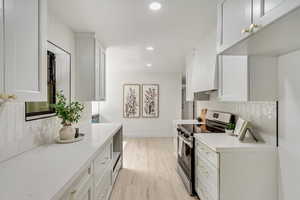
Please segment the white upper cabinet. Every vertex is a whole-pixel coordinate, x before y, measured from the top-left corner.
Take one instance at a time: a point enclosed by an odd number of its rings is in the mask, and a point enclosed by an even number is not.
[[[96,38],[94,33],[76,33],[76,99],[83,101],[101,101],[105,100],[105,50],[99,43]]]
[[[275,20],[283,16],[296,8],[300,6],[300,0],[253,0],[253,23],[258,26],[256,27],[254,31],[256,31],[260,28],[269,24]]]
[[[47,13],[47,0],[4,0],[4,31],[5,29],[4,40],[5,45],[4,54],[5,59],[4,68],[4,92],[10,94],[16,95],[18,101],[45,101],[47,98],[47,40],[46,36],[47,20],[46,21]]]
[[[277,57],[250,56],[219,56],[219,99],[222,101],[277,101]]]
[[[99,92],[100,94],[99,99],[103,101],[106,100],[106,53],[105,49],[101,48],[100,55],[100,83],[99,88],[100,92]]]
[[[192,85],[193,71],[193,65],[194,59],[193,61],[192,57],[193,59],[192,54],[186,57],[186,66],[185,70],[186,74],[186,101],[193,101],[194,99],[194,90]]]
[[[219,25],[218,29],[220,39],[218,43],[219,49],[227,48],[245,37],[248,36],[247,29],[252,22],[252,0],[222,0],[218,6],[218,15]]]
[[[193,75],[194,77],[192,81],[193,89],[193,93],[204,92],[218,89],[217,67],[216,44],[216,32],[214,31],[206,37],[201,44],[202,45],[196,49],[193,55],[194,62],[193,71]]]
[[[214,33],[213,35],[206,38],[203,43],[201,48],[195,49],[186,57],[186,83],[187,101],[192,101],[194,98],[194,94],[196,93],[200,94],[201,93],[218,89],[217,62],[216,50],[215,45],[215,40],[216,38]],[[204,94],[203,98],[199,96],[200,100],[206,100],[207,97]]]
[[[249,88],[248,81],[248,58],[245,56],[221,56],[220,59],[219,63],[221,67],[220,68],[219,73],[220,71],[220,81],[219,94],[222,101],[248,101],[248,86]]]
[[[106,98],[106,93],[105,89],[106,85],[106,62],[106,55],[105,51],[97,41],[96,40],[96,44],[95,55],[96,55],[95,60],[95,91],[96,99],[99,101],[104,101]]]
[[[4,29],[4,25],[3,23],[4,15],[3,4],[3,0],[0,0],[0,93],[3,93],[4,91],[4,58],[3,60],[4,54],[4,37],[3,39],[4,33],[3,34]]]
[[[290,37],[286,33],[282,33],[277,26],[284,27],[288,26],[299,32],[297,20],[296,19],[294,25],[287,25],[281,22],[277,25],[272,22],[278,22],[278,19],[286,15],[300,6],[300,0],[219,0],[218,7],[218,23],[217,28],[218,32],[217,43],[217,50],[218,54],[228,54],[226,55],[235,54],[239,55],[252,54],[262,54],[277,55],[290,50],[286,47],[282,48],[283,45],[275,40],[286,40],[288,41],[282,43],[291,43]],[[267,31],[266,35],[262,34],[258,37],[254,38],[251,36],[258,31],[265,29],[266,25],[274,26],[274,29]],[[261,47],[262,42],[263,43],[271,48]],[[290,18],[286,23],[286,24],[290,23]],[[294,48],[294,45],[288,45],[292,48]]]

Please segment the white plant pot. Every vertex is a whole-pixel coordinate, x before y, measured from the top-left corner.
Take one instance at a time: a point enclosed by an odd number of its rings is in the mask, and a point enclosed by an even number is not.
[[[70,140],[75,138],[75,134],[76,130],[75,129],[72,125],[65,125],[60,129],[59,134],[61,140]]]

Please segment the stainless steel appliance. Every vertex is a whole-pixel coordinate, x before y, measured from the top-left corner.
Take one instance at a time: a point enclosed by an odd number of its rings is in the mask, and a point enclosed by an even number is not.
[[[221,133],[219,134],[225,133],[225,129],[229,123],[234,123],[234,115],[227,113],[214,111],[204,110],[198,120],[202,124],[196,125],[186,124],[182,124],[178,125],[177,129],[178,133],[177,142],[177,151],[178,157],[177,155],[178,162],[177,167],[177,171],[181,178],[186,188],[190,195],[195,195],[194,188],[194,182],[195,184],[194,175],[195,171],[194,144],[195,146],[194,137],[195,134],[210,133]]]

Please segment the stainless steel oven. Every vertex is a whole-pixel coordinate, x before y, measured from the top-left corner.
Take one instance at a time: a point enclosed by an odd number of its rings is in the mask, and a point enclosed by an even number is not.
[[[194,168],[193,170],[194,164],[194,137],[187,132],[187,130],[182,127],[181,127],[176,130],[178,130],[177,145],[177,151],[178,164],[177,169],[178,173],[183,181],[184,184],[187,190],[191,195],[195,192],[193,191],[194,175]]]
[[[234,116],[229,113],[218,112],[205,110],[202,114],[201,119],[199,117],[198,121],[201,122],[201,125],[182,124],[177,127],[178,134],[177,139],[177,170],[186,188],[190,195],[194,195],[195,193],[194,189],[195,177],[194,175],[195,171],[195,158],[194,153],[195,155],[194,148],[195,144],[194,139],[194,134],[209,133],[221,133],[219,134],[225,133],[225,129],[228,124],[234,122]]]

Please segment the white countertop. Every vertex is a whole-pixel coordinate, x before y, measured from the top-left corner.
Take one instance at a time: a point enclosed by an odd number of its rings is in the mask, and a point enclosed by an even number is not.
[[[199,121],[195,120],[173,120],[173,122],[175,125],[182,124],[193,124],[197,125],[201,124]]]
[[[86,135],[83,141],[70,144],[52,144],[38,147],[0,164],[0,200],[50,200],[55,199],[65,189],[66,189],[83,167],[87,164],[96,156],[97,150],[121,128],[121,124],[92,124],[85,131]]]
[[[252,151],[263,150],[272,151],[276,150],[276,146],[274,145],[269,144],[260,142],[256,143],[255,141],[251,140],[245,140],[245,142],[241,142],[237,137],[226,135],[228,134],[220,133],[201,133],[199,134],[195,134],[195,139],[207,145],[208,147],[217,152],[239,151]]]

